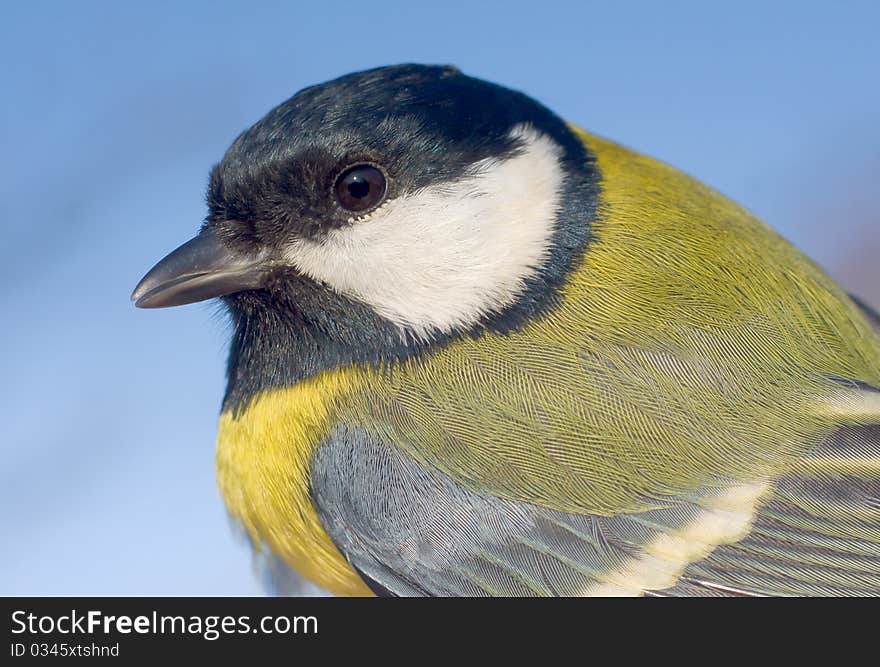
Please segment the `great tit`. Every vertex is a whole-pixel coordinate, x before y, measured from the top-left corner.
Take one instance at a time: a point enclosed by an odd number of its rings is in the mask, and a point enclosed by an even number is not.
[[[233,331],[217,446],[218,483],[230,514],[243,525],[256,548],[278,556],[303,576],[335,594],[507,596],[556,595],[860,595],[880,593],[880,319],[780,236],[737,204],[664,163],[580,130],[524,94],[440,66],[400,65],[356,73],[298,92],[240,135],[210,174],[207,217],[198,235],[161,260],[140,282],[132,297],[140,308],[173,306],[220,297],[231,317]]]

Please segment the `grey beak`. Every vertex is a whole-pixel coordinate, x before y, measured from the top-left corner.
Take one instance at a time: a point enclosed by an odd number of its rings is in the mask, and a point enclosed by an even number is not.
[[[243,257],[228,249],[213,231],[205,230],[173,251],[155,265],[140,281],[130,297],[138,308],[158,308],[187,304],[242,291],[261,287],[265,273],[265,264],[258,258]]]

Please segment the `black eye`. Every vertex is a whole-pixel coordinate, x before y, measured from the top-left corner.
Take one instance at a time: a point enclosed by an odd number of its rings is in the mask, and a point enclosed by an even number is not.
[[[369,165],[355,165],[342,172],[336,181],[335,190],[338,201],[343,208],[350,211],[359,212],[369,209],[380,203],[386,193],[386,179],[382,172],[376,167]]]

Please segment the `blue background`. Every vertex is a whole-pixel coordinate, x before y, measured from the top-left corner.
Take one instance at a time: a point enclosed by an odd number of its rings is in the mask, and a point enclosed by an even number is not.
[[[127,299],[135,283],[158,258],[196,232],[204,214],[203,196],[208,170],[238,133],[300,88],[355,70],[404,61],[454,63],[468,73],[527,91],[571,121],[685,169],[749,207],[814,257],[845,284],[880,302],[880,193],[880,97],[879,3],[793,3],[455,2],[316,1],[276,3],[6,3],[0,28],[3,156],[0,166],[2,356],[0,502],[0,593],[237,594],[260,592],[248,549],[230,528],[215,486],[213,456],[216,417],[222,392],[227,326],[215,306],[203,304],[165,311],[136,311]]]

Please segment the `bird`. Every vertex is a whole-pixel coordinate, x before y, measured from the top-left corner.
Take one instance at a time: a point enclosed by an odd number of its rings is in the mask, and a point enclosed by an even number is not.
[[[578,128],[524,93],[467,75],[453,66],[406,64],[366,70],[303,89],[239,135],[210,174],[206,217],[198,233],[148,271],[131,296],[139,308],[167,307],[219,298],[230,317],[231,340],[217,440],[217,479],[227,509],[258,553],[268,554],[332,594],[356,596],[863,596],[880,594],[880,315],[841,287],[793,245],[737,203],[671,166]]]

